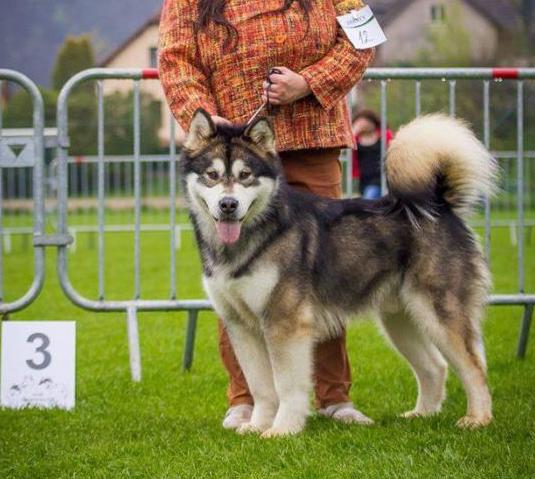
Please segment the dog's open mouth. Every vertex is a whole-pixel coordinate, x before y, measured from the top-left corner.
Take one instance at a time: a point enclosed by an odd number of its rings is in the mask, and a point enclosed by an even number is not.
[[[225,244],[232,244],[239,240],[241,229],[241,225],[240,221],[228,221],[216,220],[216,229],[220,240]]]

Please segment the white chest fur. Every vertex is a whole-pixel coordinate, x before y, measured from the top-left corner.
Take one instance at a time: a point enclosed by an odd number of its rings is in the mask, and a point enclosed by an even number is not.
[[[229,269],[222,267],[215,268],[211,276],[203,278],[205,289],[217,312],[223,316],[230,306],[244,320],[253,319],[245,317],[253,314],[257,320],[261,318],[269,301],[273,291],[279,280],[279,270],[274,264],[260,263],[251,272],[238,278],[232,278]]]

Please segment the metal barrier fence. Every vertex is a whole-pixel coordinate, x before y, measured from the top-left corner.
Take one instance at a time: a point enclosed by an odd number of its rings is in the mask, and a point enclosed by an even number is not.
[[[3,113],[0,101],[0,316],[22,309],[31,303],[38,295],[44,283],[45,271],[45,254],[44,249],[48,239],[45,235],[44,226],[44,194],[43,190],[44,168],[44,106],[42,97],[36,85],[27,77],[12,70],[0,69],[0,84],[4,81],[15,83],[24,89],[31,97],[33,110],[32,114],[33,126],[33,134],[29,137],[16,136],[6,137],[2,135],[2,123]],[[28,188],[28,194],[32,197],[34,264],[33,279],[29,287],[24,294],[8,302],[4,300],[4,228],[3,205],[6,186],[8,195],[14,186],[13,181],[15,171],[24,171],[18,178],[32,177],[28,182],[23,184],[19,182],[18,187]]]
[[[522,305],[524,309],[517,352],[519,357],[525,356],[535,301],[535,294],[526,294],[525,253],[525,231],[526,227],[525,208],[524,127],[524,81],[535,80],[535,68],[518,69],[508,68],[457,68],[446,69],[424,68],[387,68],[383,69],[369,69],[364,78],[380,80],[381,96],[380,106],[381,128],[381,188],[384,193],[386,188],[384,170],[384,161],[386,148],[388,109],[387,95],[388,83],[393,80],[415,80],[415,93],[414,112],[416,117],[422,112],[421,95],[421,81],[426,80],[436,80],[448,82],[449,97],[448,102],[450,116],[456,116],[456,96],[457,82],[461,80],[482,80],[483,116],[483,142],[490,151],[490,115],[491,81],[516,81],[516,166],[517,176],[516,181],[518,240],[517,272],[518,276],[518,294],[495,294],[490,296],[489,301],[490,305]],[[490,260],[491,244],[491,204],[489,198],[485,198],[484,249],[486,257]]]
[[[71,156],[67,158],[68,168],[69,197],[81,200],[77,203],[80,210],[97,209],[98,183],[98,156]],[[3,206],[5,211],[13,215],[22,215],[33,211],[33,176],[30,167],[9,168],[3,176]],[[106,155],[104,159],[105,191],[110,198],[134,198],[133,182],[135,158],[131,155]],[[141,169],[141,190],[150,198],[167,198],[169,194],[169,182],[170,170],[169,155],[162,154],[140,155]],[[495,210],[510,210],[515,208],[516,201],[512,198],[517,190],[516,181],[513,177],[517,158],[516,151],[505,151],[491,150],[493,157],[497,159],[503,174],[503,192],[508,193],[495,199],[493,206]],[[535,209],[535,151],[531,150],[524,153],[525,184],[524,203],[526,209]],[[50,200],[55,198],[57,187],[56,183],[58,162],[56,157],[45,169],[45,199]],[[343,194],[351,198],[354,194],[354,182],[351,175],[350,155],[344,154],[341,158],[344,178],[343,183]],[[31,135],[17,136],[9,136],[9,141],[26,141],[33,136],[33,129]],[[152,202],[152,208],[162,208],[162,203]],[[4,137],[10,130],[4,130]],[[179,183],[177,193],[181,193]],[[49,144],[58,142],[54,139]]]
[[[143,311],[188,311],[188,319],[183,361],[184,370],[191,368],[198,312],[211,309],[210,303],[203,299],[179,299],[177,293],[177,274],[176,267],[177,231],[181,226],[176,221],[179,203],[176,145],[170,140],[169,154],[164,161],[159,157],[148,158],[141,155],[140,134],[141,127],[140,86],[141,81],[158,79],[157,70],[125,69],[92,69],[77,74],[66,83],[59,95],[57,107],[58,136],[57,143],[57,162],[53,164],[49,181],[57,186],[57,234],[48,236],[44,234],[43,213],[43,107],[39,92],[29,80],[13,72],[0,70],[0,77],[20,83],[30,92],[34,101],[34,115],[33,160],[27,165],[33,168],[35,276],[32,288],[23,298],[10,304],[0,302],[0,314],[25,307],[37,296],[44,279],[44,246],[58,246],[57,268],[60,283],[67,297],[76,305],[93,311],[126,313],[129,351],[132,377],[137,381],[141,379],[141,360],[137,313]],[[483,119],[483,137],[485,145],[490,147],[490,130],[491,82],[495,80],[516,81],[516,151],[502,154],[504,163],[516,169],[516,180],[512,187],[516,188],[516,217],[513,228],[509,222],[494,222],[495,227],[509,226],[515,230],[518,249],[517,271],[518,279],[518,294],[494,294],[488,299],[491,305],[520,305],[524,311],[518,349],[520,358],[525,354],[535,299],[535,294],[526,293],[525,250],[525,236],[526,228],[525,205],[530,196],[525,194],[525,158],[532,158],[532,152],[524,152],[524,81],[535,79],[535,69],[370,69],[366,74],[366,79],[380,81],[380,107],[383,127],[381,133],[382,156],[386,150],[386,120],[388,116],[387,90],[390,80],[404,79],[415,82],[414,115],[422,112],[421,83],[425,80],[438,80],[447,82],[449,91],[449,113],[454,116],[456,109],[456,81],[468,79],[482,81]],[[141,299],[141,233],[147,228],[141,222],[142,192],[153,195],[155,190],[149,191],[151,183],[148,179],[152,175],[156,176],[169,212],[167,225],[157,225],[168,233],[169,257],[168,297],[163,299]],[[69,200],[95,194],[95,200],[82,207],[96,210],[97,218],[96,225],[86,230],[96,234],[98,292],[95,298],[89,298],[80,293],[72,284],[68,268],[68,246],[71,242]],[[105,129],[104,106],[105,100],[103,82],[107,79],[132,81],[134,122],[133,151],[131,159],[107,157],[104,148],[104,133]],[[69,135],[68,100],[74,88],[87,81],[97,81],[97,156],[84,163],[69,157]],[[105,232],[120,230],[133,232],[133,270],[134,292],[132,297],[115,300],[108,298],[104,272],[106,255]],[[113,196],[114,191],[128,194],[131,199],[134,220],[132,225],[110,225],[105,222],[106,191]],[[485,217],[481,225],[484,229],[485,252],[490,258],[491,246],[491,202],[485,201]],[[13,166],[13,155],[5,152],[0,123],[0,171]],[[346,190],[350,195],[353,189],[352,162],[346,159]],[[171,117],[169,137],[175,139],[175,122]],[[1,199],[0,194],[0,236],[2,236]],[[3,275],[0,250],[0,280]]]
[[[169,152],[169,251],[170,255],[169,280],[169,299],[149,300],[141,299],[140,276],[141,195],[140,90],[140,80],[154,80],[158,78],[157,70],[130,69],[126,70],[102,69],[92,69],[77,74],[66,83],[59,95],[57,108],[58,144],[58,233],[68,235],[67,211],[68,191],[68,160],[69,140],[68,117],[68,99],[75,86],[90,80],[97,80],[98,125],[97,200],[98,230],[97,234],[98,264],[98,299],[89,299],[79,294],[72,285],[68,273],[68,255],[66,246],[59,246],[57,264],[60,283],[66,295],[75,304],[91,311],[122,311],[126,313],[130,363],[132,376],[135,381],[141,380],[141,358],[137,315],[139,311],[175,310],[188,312],[188,322],[183,361],[183,368],[190,369],[193,357],[193,348],[198,312],[202,310],[210,310],[211,306],[208,300],[179,300],[176,295],[175,242],[177,183],[176,146],[174,141],[170,141]],[[104,147],[104,94],[103,83],[104,79],[124,79],[133,81],[134,134],[133,155],[134,160],[133,175],[134,219],[134,298],[119,300],[107,300],[104,279],[105,244],[104,239],[105,230],[104,219],[105,202]],[[175,121],[171,119],[169,135],[170,139],[175,139]]]

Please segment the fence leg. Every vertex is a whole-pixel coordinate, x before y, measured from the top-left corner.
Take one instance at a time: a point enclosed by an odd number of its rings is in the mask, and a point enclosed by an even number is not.
[[[522,359],[525,357],[526,353],[533,312],[533,306],[534,305],[530,304],[525,306],[518,344],[517,353],[517,358]]]
[[[193,361],[195,339],[197,323],[198,311],[196,310],[188,310],[188,319],[187,328],[184,351],[182,367],[183,371],[188,371],[191,369]]]
[[[132,380],[138,382],[141,380],[141,359],[139,337],[137,315],[137,309],[133,306],[129,306],[127,310],[127,329],[129,352],[129,357]]]

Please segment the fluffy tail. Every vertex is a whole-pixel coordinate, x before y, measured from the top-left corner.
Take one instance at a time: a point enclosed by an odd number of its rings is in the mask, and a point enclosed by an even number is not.
[[[496,189],[497,165],[494,159],[465,122],[438,113],[417,118],[401,128],[391,143],[387,153],[386,166],[386,176],[390,192],[394,196],[409,202],[420,200],[424,202],[434,199],[446,201],[457,214],[463,217],[469,214],[484,195],[493,193]]]

